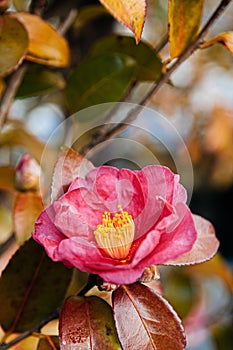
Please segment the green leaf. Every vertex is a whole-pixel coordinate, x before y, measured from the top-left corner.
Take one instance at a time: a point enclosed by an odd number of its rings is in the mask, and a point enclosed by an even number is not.
[[[27,32],[23,25],[16,19],[12,18],[8,15],[0,16],[0,77],[3,77],[13,72],[23,60],[26,54],[28,47],[29,43],[28,36]]]
[[[109,14],[103,6],[97,5],[90,5],[80,8],[77,17],[73,25],[73,28],[76,32],[80,30],[86,23],[96,19],[100,17],[108,15],[109,17]]]
[[[114,54],[109,54],[90,58],[84,61],[76,68],[68,79],[65,91],[65,96],[68,108],[71,113],[73,113],[77,111],[93,105],[109,102],[116,102],[122,99],[135,78],[136,65],[134,61],[128,59],[126,56]]]
[[[21,244],[31,237],[34,227],[35,222],[40,213],[43,209],[43,203],[40,194],[37,192],[26,191],[28,192],[19,192],[15,202],[14,210],[13,214],[14,222],[14,227],[16,238],[19,244]]]
[[[193,301],[194,301],[196,296],[197,290],[192,282],[191,277],[187,273],[183,273],[182,269],[178,268],[172,268],[167,274],[165,282],[163,284],[165,292],[165,295],[164,295],[169,302],[175,309],[179,314],[179,315],[183,320],[187,316],[193,305]]]
[[[65,82],[61,74],[48,69],[46,69],[38,65],[32,65],[28,69],[18,90],[16,96],[17,98],[21,98],[34,96],[41,95],[45,94],[55,89],[63,89],[65,86]]]
[[[136,61],[137,65],[137,70],[136,79],[140,81],[154,81],[158,80],[161,75],[162,67],[162,63],[154,48],[144,41],[140,41],[140,42],[137,46],[133,37],[126,36],[111,35],[101,39],[95,43],[91,51],[91,56],[109,53],[113,53],[124,54],[129,56]]]
[[[175,312],[165,299],[144,285],[139,283],[137,283],[130,285],[123,285],[113,292],[113,300],[114,318],[119,339],[124,350],[132,350],[150,349],[163,350],[183,350],[186,344],[183,327],[180,320]]]
[[[121,348],[119,344],[114,325],[112,310],[109,304],[102,299],[95,296],[85,297],[80,297],[72,296],[67,299],[63,306],[61,313],[59,325],[59,330],[60,346],[61,350],[77,349],[96,350],[120,350]]]
[[[168,14],[169,30],[170,54],[172,59],[180,55],[195,39],[198,32],[202,16],[202,12],[203,8],[204,0],[169,0]]]
[[[17,251],[4,271],[0,280],[0,298],[1,302],[0,315],[0,323],[5,331],[12,332],[23,332],[36,325],[57,309],[61,304],[65,295],[72,276],[72,270],[67,268],[61,263],[53,263],[47,256],[43,248],[31,239]]]
[[[40,340],[38,344],[37,350],[52,350],[59,349],[59,340],[58,336],[46,336]]]

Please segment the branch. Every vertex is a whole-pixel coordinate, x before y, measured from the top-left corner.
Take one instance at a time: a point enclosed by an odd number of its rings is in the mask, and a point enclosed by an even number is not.
[[[109,129],[109,124],[107,123],[111,123],[112,116],[113,116],[115,112],[119,109],[119,105],[118,104],[114,107],[113,107],[107,115],[104,121],[104,125],[102,125],[100,129],[93,135],[91,141],[80,150],[80,153],[84,155],[90,152],[91,152],[92,148],[101,142],[106,134],[108,133]],[[167,45],[168,41],[168,34],[166,34],[162,39],[160,43],[156,46],[155,50],[157,54]],[[123,102],[127,102],[127,100],[131,95],[136,87],[139,85],[137,81],[135,81],[131,86],[123,100],[120,101]]]
[[[43,13],[48,4],[48,1],[46,0],[32,0],[30,6],[30,13],[33,13],[39,16],[42,16]]]
[[[22,333],[11,341],[7,343],[4,343],[0,345],[0,350],[6,350],[23,340],[34,333],[40,331],[42,327],[46,325],[49,322],[59,317],[59,313],[57,309],[55,312],[51,314],[45,319],[38,324],[33,327],[29,330]]]
[[[21,83],[28,66],[27,63],[24,62],[12,75],[2,98],[0,108],[0,131],[7,118],[7,115],[9,111],[11,105],[14,99],[17,90]]]
[[[229,4],[230,4],[231,0],[222,0],[218,6],[199,34],[196,39],[180,56],[167,70],[160,78],[158,81],[143,98],[138,104],[137,106],[130,111],[124,120],[113,128],[112,129],[110,125],[106,132],[97,138],[90,141],[91,146],[93,147],[102,142],[113,138],[118,135],[124,130],[137,118],[141,111],[141,107],[147,105],[150,100],[169,79],[173,72],[188,58],[196,51],[203,42],[203,37],[207,34],[209,30],[224,11]],[[87,146],[84,154],[86,154],[86,150],[90,151],[90,148]]]

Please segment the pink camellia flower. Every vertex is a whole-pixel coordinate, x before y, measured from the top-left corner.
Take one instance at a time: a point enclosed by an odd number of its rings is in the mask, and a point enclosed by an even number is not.
[[[140,278],[146,266],[164,264],[182,264],[205,260],[205,250],[199,240],[193,217],[186,203],[186,191],[179,182],[179,175],[174,174],[165,166],[149,166],[137,171],[126,169],[120,170],[110,166],[102,166],[88,171],[85,178],[77,177],[73,180],[66,193],[62,195],[40,214],[35,225],[34,239],[43,246],[51,259],[55,261],[61,261],[68,267],[75,267],[83,271],[101,276],[105,282],[120,284],[131,284]],[[214,243],[208,253],[207,259],[216,252],[218,244],[212,231],[208,236],[213,237]],[[199,258],[191,256],[189,252],[198,248],[202,251]],[[202,219],[198,217],[198,227],[202,225]],[[209,237],[204,238],[209,246]]]

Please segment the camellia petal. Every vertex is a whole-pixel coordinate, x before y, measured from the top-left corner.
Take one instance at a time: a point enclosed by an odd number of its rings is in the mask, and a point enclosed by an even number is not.
[[[108,166],[91,169],[84,178],[75,178],[66,192],[41,213],[35,225],[34,239],[45,247],[47,254],[55,261],[62,261],[67,267],[75,267],[85,272],[99,275],[106,282],[117,284],[131,284],[138,280],[147,266],[170,263],[179,263],[185,255],[190,259],[190,254],[194,249],[195,255],[192,259],[198,261],[198,248],[203,252],[203,245],[210,240],[200,240],[197,235],[200,225],[195,224],[193,217],[186,203],[186,191],[179,182],[179,176],[172,173],[166,166],[147,166],[138,172],[127,169],[118,169]],[[217,249],[217,245],[213,244],[211,250],[212,255]],[[212,234],[212,242],[216,235]]]

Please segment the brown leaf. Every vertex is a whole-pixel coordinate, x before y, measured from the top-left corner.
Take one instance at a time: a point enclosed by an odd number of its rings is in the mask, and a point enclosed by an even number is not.
[[[43,205],[41,197],[38,192],[31,192],[20,192],[19,193],[16,199],[15,204],[13,216],[15,233],[17,241],[21,244],[29,238],[30,238],[34,228],[34,224],[38,216],[43,209]]]
[[[0,189],[7,190],[7,191],[16,192],[15,183],[15,170],[13,167],[7,166],[4,166],[0,167]]]
[[[25,57],[28,48],[29,42],[27,32],[22,24],[15,18],[13,18],[9,15],[0,16],[0,77],[4,77],[8,75],[14,71],[22,62]]]
[[[67,350],[75,349],[86,350],[120,350],[120,346],[117,337],[114,325],[114,322],[110,305],[103,300],[95,296],[87,297],[82,297],[72,296],[67,299],[64,304],[62,309],[59,324],[60,350]]]
[[[132,349],[137,350],[145,349],[152,350],[180,350],[184,349],[186,343],[183,328],[180,320],[175,312],[166,300],[146,286],[139,283],[136,283],[132,285],[123,285],[113,292],[113,305],[115,322],[119,338],[123,349],[128,350]]]
[[[187,265],[199,263],[206,261],[210,259],[215,255],[217,251],[219,246],[219,242],[215,235],[215,231],[213,225],[207,220],[197,215],[193,215],[194,220],[196,228],[198,234],[197,239],[194,244],[191,250],[180,257],[172,261],[170,261],[165,265]]]
[[[55,166],[52,181],[52,185],[51,200],[52,202],[62,195],[66,191],[73,180],[77,177],[84,177],[88,172],[94,168],[94,165],[87,159],[77,152],[70,148],[68,148],[61,153]]]
[[[139,43],[141,36],[144,24],[146,12],[146,0],[99,0],[113,16],[120,22],[127,27],[133,32],[135,37],[136,43]]]
[[[221,43],[222,44],[233,54],[233,31],[227,31],[229,32],[224,32],[220,34],[212,39],[206,42],[202,45],[201,44],[201,48],[206,48],[211,46],[217,43]]]
[[[168,15],[169,29],[170,53],[172,59],[178,56],[194,41],[198,31],[200,25],[204,0],[169,0]]]
[[[28,32],[29,40],[29,44],[28,51],[26,57],[29,60],[41,64],[58,67],[63,67],[69,65],[70,54],[69,47],[67,42],[65,38],[58,34],[58,33],[50,24],[46,22],[38,16],[32,14],[21,12],[16,13],[11,13],[11,17],[17,18],[24,26]]]

